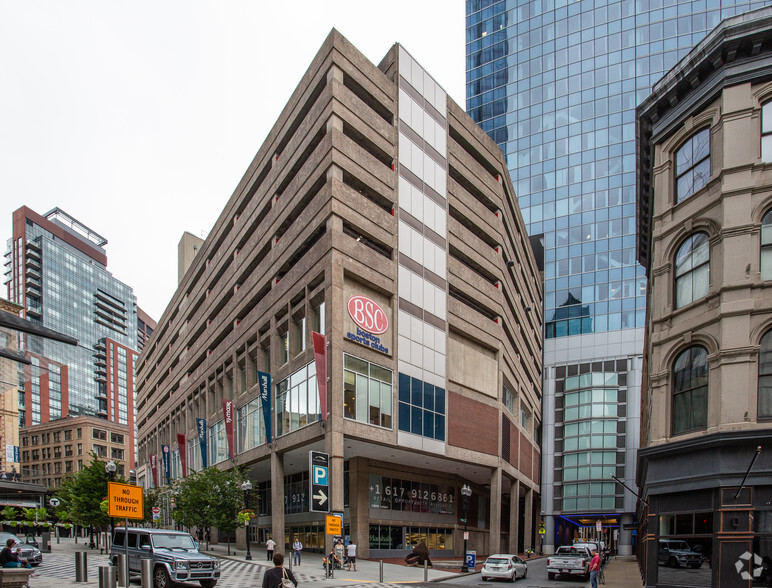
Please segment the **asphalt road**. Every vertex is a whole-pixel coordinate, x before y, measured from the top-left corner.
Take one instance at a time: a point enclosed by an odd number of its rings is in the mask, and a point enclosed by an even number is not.
[[[562,576],[555,580],[548,580],[546,569],[546,557],[533,560],[527,560],[528,568],[528,573],[526,579],[519,579],[512,587],[517,588],[549,588],[553,587],[572,588],[585,588],[586,582],[582,579]],[[467,576],[463,576],[456,579],[448,580],[442,582],[443,586],[447,584],[490,588],[495,588],[500,584],[511,586],[508,582],[501,580],[489,581],[483,582],[479,573]]]

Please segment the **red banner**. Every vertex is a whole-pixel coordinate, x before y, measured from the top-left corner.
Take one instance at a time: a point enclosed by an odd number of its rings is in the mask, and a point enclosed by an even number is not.
[[[158,473],[157,454],[150,454],[150,460],[151,468],[153,483],[153,487],[158,487]]]
[[[312,332],[317,382],[322,420],[326,423],[328,414],[327,405],[327,376],[326,337],[320,333]]]
[[[177,439],[181,465],[183,479],[187,474],[187,466],[186,443],[186,438],[184,434],[177,434]]]
[[[234,458],[234,418],[233,412],[234,408],[234,404],[232,400],[223,399],[223,406],[225,426],[230,458],[230,460]]]

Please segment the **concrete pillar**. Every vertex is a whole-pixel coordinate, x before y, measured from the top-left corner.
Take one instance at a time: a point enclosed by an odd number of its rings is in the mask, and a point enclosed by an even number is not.
[[[533,547],[532,541],[533,531],[533,490],[530,488],[526,488],[525,494],[524,517],[524,550],[532,549]]]
[[[619,530],[619,539],[617,545],[617,553],[620,555],[632,555],[632,531],[624,529],[624,524],[633,524],[633,515],[630,513],[626,513],[621,516],[621,527]],[[613,542],[613,534],[614,530],[612,528],[611,533],[611,538]]]
[[[555,517],[550,515],[545,515],[544,519],[546,532],[544,538],[544,553],[548,555],[555,553]]]
[[[345,440],[342,432],[338,430],[328,430],[325,439],[325,450],[329,455],[330,478],[329,482],[330,502],[330,513],[344,513],[344,444]],[[325,534],[325,549],[324,554],[329,553],[332,547],[332,537]],[[337,423],[328,420],[328,425],[337,428]]]
[[[510,495],[509,524],[510,531],[509,536],[508,548],[507,552],[514,554],[518,553],[519,534],[519,519],[520,481],[516,479],[511,482]]]
[[[272,523],[271,534],[277,545],[276,549],[281,552],[285,552],[284,537],[285,524],[284,507],[284,456],[276,451],[271,452],[271,495],[272,507],[271,511]]]
[[[490,481],[490,502],[489,525],[488,548],[488,554],[492,554],[499,553],[501,549],[501,532],[502,472],[500,466],[492,470]]]

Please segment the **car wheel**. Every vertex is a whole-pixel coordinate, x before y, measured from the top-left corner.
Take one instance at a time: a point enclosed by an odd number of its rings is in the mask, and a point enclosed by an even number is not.
[[[509,579],[509,581],[513,583],[514,582],[517,580],[517,573],[516,568],[513,572],[512,576]]]
[[[489,579],[486,577],[482,576],[481,578],[483,582],[487,581]]]
[[[550,580],[554,580],[556,575],[555,573],[548,572],[548,579]]]
[[[217,580],[215,579],[208,579],[204,580],[200,580],[200,584],[202,588],[213,588],[217,584]]]
[[[155,568],[153,576],[154,582],[154,588],[171,588],[171,580],[169,575],[165,567],[160,565]]]
[[[526,579],[527,577],[527,572],[528,572],[527,568],[526,568],[523,575],[523,579]]]

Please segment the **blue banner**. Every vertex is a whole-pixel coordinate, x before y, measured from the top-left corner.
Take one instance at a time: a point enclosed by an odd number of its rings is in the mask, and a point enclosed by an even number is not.
[[[200,418],[196,419],[197,430],[202,460],[202,469],[208,468],[207,449],[207,420]]]
[[[171,480],[171,470],[170,449],[169,445],[162,445],[162,457],[164,470],[166,478],[167,484],[170,484]]]
[[[13,462],[20,463],[20,450],[19,446],[14,446],[14,458]]]
[[[258,371],[258,381],[263,414],[266,434],[266,442],[270,444],[272,441],[272,417],[271,384],[271,375],[267,373]]]

